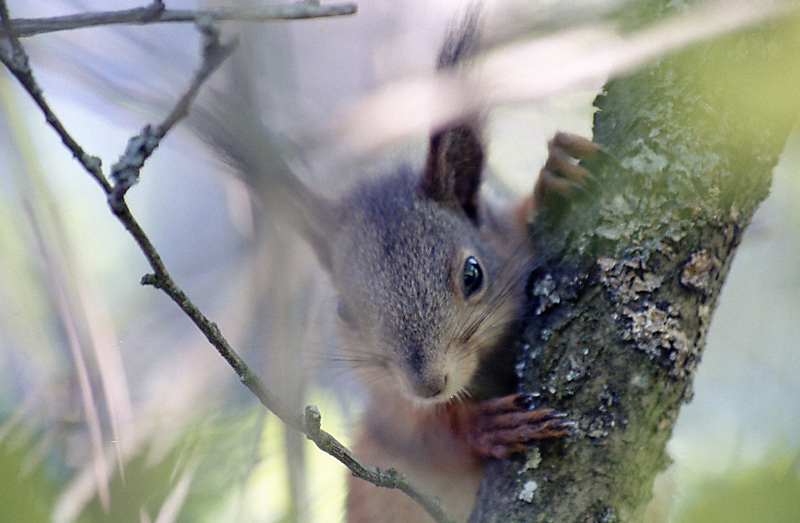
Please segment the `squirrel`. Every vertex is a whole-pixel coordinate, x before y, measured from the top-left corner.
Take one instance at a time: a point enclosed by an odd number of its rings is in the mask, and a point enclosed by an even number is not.
[[[358,184],[346,197],[330,207],[328,220],[314,220],[311,243],[340,296],[337,307],[341,345],[369,392],[369,405],[353,451],[362,459],[381,467],[397,467],[438,498],[458,521],[468,520],[488,458],[503,458],[530,448],[531,440],[563,436],[569,424],[565,415],[549,408],[533,408],[533,395],[516,393],[515,356],[508,346],[508,333],[524,313],[524,287],[535,251],[528,232],[529,221],[550,199],[569,196],[594,180],[590,172],[574,160],[595,160],[602,151],[594,142],[572,134],[557,133],[549,144],[548,157],[530,195],[515,202],[494,203],[480,193],[486,153],[479,118],[467,118],[432,133],[421,172],[402,166],[377,180]],[[416,503],[399,491],[380,488],[354,477],[350,479],[346,518],[350,523],[426,521],[430,519]],[[454,69],[474,53],[477,37],[474,16],[448,36],[438,58],[438,70]]]
[[[564,436],[569,425],[565,415],[550,408],[533,408],[533,395],[516,392],[515,356],[509,345],[509,334],[523,314],[525,280],[536,250],[528,235],[528,222],[554,195],[569,196],[592,181],[592,174],[575,160],[594,160],[602,150],[595,143],[575,135],[558,132],[549,144],[549,154],[530,195],[513,202],[492,202],[481,193],[486,156],[480,117],[465,117],[431,133],[425,160],[420,169],[402,165],[375,179],[358,181],[347,193],[336,199],[318,194],[271,157],[272,180],[292,222],[308,242],[339,296],[336,310],[341,351],[367,389],[369,398],[364,419],[353,449],[357,457],[380,467],[397,467],[440,500],[459,522],[468,519],[486,463],[528,449],[532,440]],[[346,517],[351,523],[425,521],[431,519],[414,501],[398,490],[380,488],[358,478],[350,478]],[[477,19],[472,15],[447,37],[438,59],[438,70],[453,70],[474,55],[477,44]],[[254,168],[255,161],[233,158],[243,169]],[[229,157],[236,146],[224,145]]]
[[[533,396],[515,392],[514,355],[507,345],[510,329],[523,313],[525,280],[535,250],[528,234],[528,221],[554,195],[569,195],[594,179],[574,158],[593,160],[600,149],[595,143],[574,135],[558,132],[549,145],[549,155],[531,194],[517,202],[493,204],[480,193],[486,155],[479,118],[467,118],[432,133],[421,171],[403,165],[375,180],[359,182],[340,201],[330,202],[299,186],[296,201],[303,209],[302,229],[339,295],[337,307],[339,336],[342,349],[370,394],[364,422],[353,449],[357,456],[380,467],[397,467],[441,500],[458,521],[467,520],[488,458],[505,458],[530,447],[530,440],[563,436],[568,426],[565,415],[548,408],[532,408]],[[415,502],[399,491],[380,488],[357,478],[350,479],[346,518],[352,523],[424,521],[430,519]],[[454,69],[473,53],[477,42],[474,17],[448,36],[438,58],[438,70]]]

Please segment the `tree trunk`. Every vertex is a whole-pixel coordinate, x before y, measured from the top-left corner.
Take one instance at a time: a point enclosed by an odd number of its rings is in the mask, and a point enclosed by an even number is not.
[[[566,411],[575,422],[574,435],[563,440],[538,443],[526,456],[490,464],[471,521],[641,521],[656,475],[670,463],[665,449],[681,404],[691,399],[693,375],[701,357],[711,316],[742,233],[770,186],[771,173],[800,108],[800,77],[795,73],[800,50],[798,19],[785,19],[761,29],[719,39],[666,58],[629,77],[612,81],[595,101],[594,140],[606,146],[615,159],[593,168],[599,182],[558,216],[550,211],[532,230],[541,256],[528,284],[531,313],[521,340],[520,368],[523,390],[540,391],[540,404]],[[642,2],[638,7],[663,14],[667,1]]]

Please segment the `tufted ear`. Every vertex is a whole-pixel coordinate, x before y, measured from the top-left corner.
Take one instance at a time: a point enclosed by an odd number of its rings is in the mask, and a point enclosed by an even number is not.
[[[470,219],[477,220],[478,214],[478,195],[484,163],[484,151],[480,119],[474,116],[469,116],[451,123],[447,127],[432,134],[422,181],[423,191],[427,196],[443,203],[453,202],[460,206]],[[473,58],[479,48],[478,9],[473,7],[466,14],[463,20],[449,31],[438,58],[437,69],[441,72],[456,72]]]
[[[436,133],[431,136],[428,154],[422,180],[422,188],[426,196],[443,203],[453,202],[460,206],[470,219],[476,220],[478,216],[478,196],[484,164],[484,150],[478,123],[461,123]]]

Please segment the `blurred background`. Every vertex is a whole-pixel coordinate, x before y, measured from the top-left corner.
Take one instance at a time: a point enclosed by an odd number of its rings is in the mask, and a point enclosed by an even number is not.
[[[134,243],[108,210],[103,193],[71,157],[17,82],[4,69],[0,76],[0,512],[4,521],[341,521],[346,470],[267,414],[190,322],[164,294],[137,284],[149,268]],[[221,103],[220,93],[244,91],[279,143],[307,179],[324,190],[338,191],[353,177],[399,160],[417,161],[423,133],[390,142],[343,147],[329,131],[346,109],[366,94],[395,82],[429,74],[449,22],[464,9],[465,1],[361,1],[357,16],[261,24],[223,23],[223,37],[239,36],[243,45],[204,89],[194,115],[171,132],[149,161],[127,199],[176,280],[266,382],[299,411],[307,402],[319,405],[325,428],[347,443],[361,394],[337,355],[328,313],[336,307],[329,286],[309,252],[249,197],[245,182],[201,139],[209,118],[243,108]],[[800,193],[800,134],[794,133],[775,172],[773,190],[748,227],[726,283],[696,378],[694,400],[682,409],[669,450],[675,464],[658,479],[650,521],[800,521]],[[160,121],[187,85],[199,61],[198,32],[189,24],[104,27],[41,35],[23,41],[48,102],[83,147],[110,166],[145,124]],[[601,88],[602,78],[574,82],[529,103],[499,106],[489,116],[490,169],[510,191],[529,191],[546,154],[545,142],[557,129],[591,136],[592,101]],[[544,34],[580,24],[604,31],[617,2],[574,0],[565,2],[487,2],[492,26]],[[8,0],[12,17],[43,17],[111,8],[98,0]],[[166,1],[169,8],[196,8],[197,1]],[[112,9],[140,7],[135,1],[116,1]],[[362,122],[366,134],[374,122]]]

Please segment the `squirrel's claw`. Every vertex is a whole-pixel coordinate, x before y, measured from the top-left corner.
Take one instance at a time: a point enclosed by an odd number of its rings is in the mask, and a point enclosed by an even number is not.
[[[468,435],[468,441],[472,449],[476,454],[498,458],[505,458],[514,453],[529,449],[532,440],[564,436],[571,425],[566,414],[547,408],[533,409],[533,397],[528,394],[514,394],[507,396],[486,400],[478,405],[473,425]]]
[[[592,141],[577,135],[560,132],[548,143],[548,158],[540,173],[533,192],[533,207],[536,211],[551,200],[555,194],[568,198],[596,183],[596,179],[588,169],[578,163],[579,160],[590,164],[603,162],[613,157],[606,149]]]

